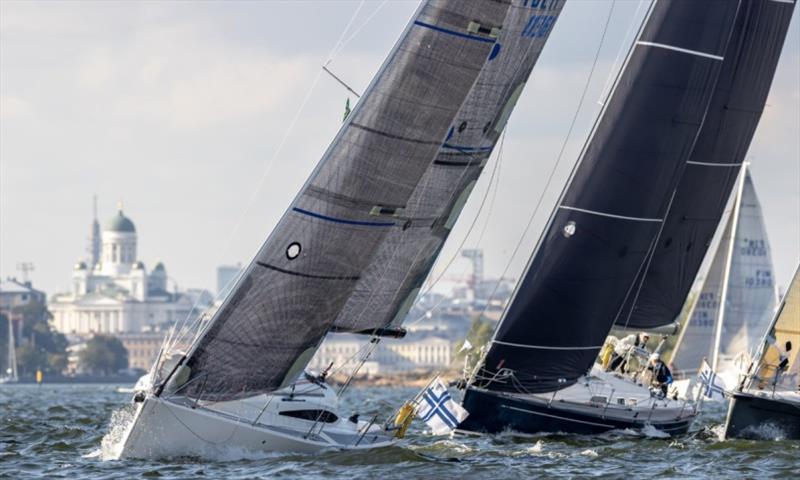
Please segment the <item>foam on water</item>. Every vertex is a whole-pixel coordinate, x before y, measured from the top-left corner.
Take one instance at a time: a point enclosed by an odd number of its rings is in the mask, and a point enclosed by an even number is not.
[[[778,441],[786,439],[786,434],[780,425],[770,422],[769,422],[745,428],[742,432],[742,437],[747,439],[770,440]]]
[[[101,445],[98,451],[93,451],[89,455],[99,456],[103,460],[114,460],[119,459],[127,433],[133,425],[135,414],[135,407],[131,406],[126,406],[113,412],[109,424],[109,430],[101,441]]]
[[[652,425],[648,423],[645,427],[640,430],[641,434],[649,438],[669,438],[670,436],[669,434],[661,430],[659,430]]]

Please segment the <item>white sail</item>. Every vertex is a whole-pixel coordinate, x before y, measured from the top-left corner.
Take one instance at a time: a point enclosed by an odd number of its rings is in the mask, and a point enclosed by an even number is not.
[[[724,305],[725,309],[720,331],[720,339],[716,362],[718,371],[733,370],[736,357],[743,353],[753,353],[775,312],[777,298],[770,249],[760,204],[757,197],[749,171],[746,171],[740,199],[737,227],[730,259],[730,269]]]
[[[707,358],[716,372],[735,374],[740,364],[736,358],[753,352],[774,313],[777,302],[769,244],[761,210],[750,173],[746,169],[734,202],[733,213],[725,224],[725,229],[688,322],[673,355],[673,364],[682,374],[692,375],[696,372],[703,358]]]
[[[714,257],[703,282],[702,288],[697,294],[696,298],[691,299],[694,304],[690,317],[683,330],[679,341],[675,348],[672,358],[673,370],[682,376],[689,377],[695,376],[704,358],[712,361],[714,354],[714,344],[716,320],[719,316],[724,278],[728,250],[724,247],[731,244],[732,236],[732,228],[733,216],[729,215],[725,223],[723,234],[719,241],[719,246],[714,253]]]

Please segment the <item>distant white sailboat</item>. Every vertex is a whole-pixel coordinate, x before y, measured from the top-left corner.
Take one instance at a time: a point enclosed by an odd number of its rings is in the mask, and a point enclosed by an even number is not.
[[[15,346],[15,342],[12,319],[7,319],[8,329],[7,359],[6,370],[3,376],[0,376],[0,383],[16,383],[18,380],[18,373]]]
[[[688,323],[682,331],[674,350],[672,361],[675,372],[688,378],[676,382],[680,393],[684,394],[704,358],[729,389],[736,384],[739,376],[748,365],[750,356],[758,345],[776,309],[778,302],[768,239],[761,208],[749,170],[745,165],[742,170],[730,214],[700,292],[694,297]]]

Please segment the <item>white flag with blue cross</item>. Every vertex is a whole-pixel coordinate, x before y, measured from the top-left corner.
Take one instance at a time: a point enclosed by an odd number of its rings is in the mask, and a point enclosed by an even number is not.
[[[725,393],[726,387],[722,378],[721,378],[714,372],[709,364],[704,359],[699,374],[699,379],[701,391],[705,397],[710,399],[714,397],[714,395],[718,395],[723,398],[725,397]]]
[[[446,386],[438,376],[418,395],[416,401],[417,407],[416,416],[424,421],[432,430],[435,435],[441,435],[448,434],[454,430],[469,414],[466,410],[453,400]]]

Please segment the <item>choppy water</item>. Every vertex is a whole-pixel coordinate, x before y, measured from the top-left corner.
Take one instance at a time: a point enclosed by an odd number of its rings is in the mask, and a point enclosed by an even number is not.
[[[703,477],[795,478],[800,470],[800,442],[780,440],[766,441],[719,441],[718,436],[724,416],[724,406],[711,404],[695,424],[692,435],[678,439],[644,437],[628,432],[616,432],[597,437],[554,435],[523,439],[509,435],[490,438],[464,438],[446,439],[428,436],[416,422],[405,444],[364,453],[331,451],[316,455],[282,454],[250,455],[231,450],[222,458],[207,460],[188,458],[155,461],[105,460],[114,448],[113,426],[122,423],[131,394],[117,392],[117,385],[74,385],[14,386],[2,385],[0,389],[0,478],[264,478],[271,477],[294,478],[480,478],[580,477],[601,476],[608,478]],[[364,415],[387,411],[415,393],[413,389],[371,388],[351,390],[347,403],[358,405]],[[779,436],[779,432],[763,432],[768,436]]]

